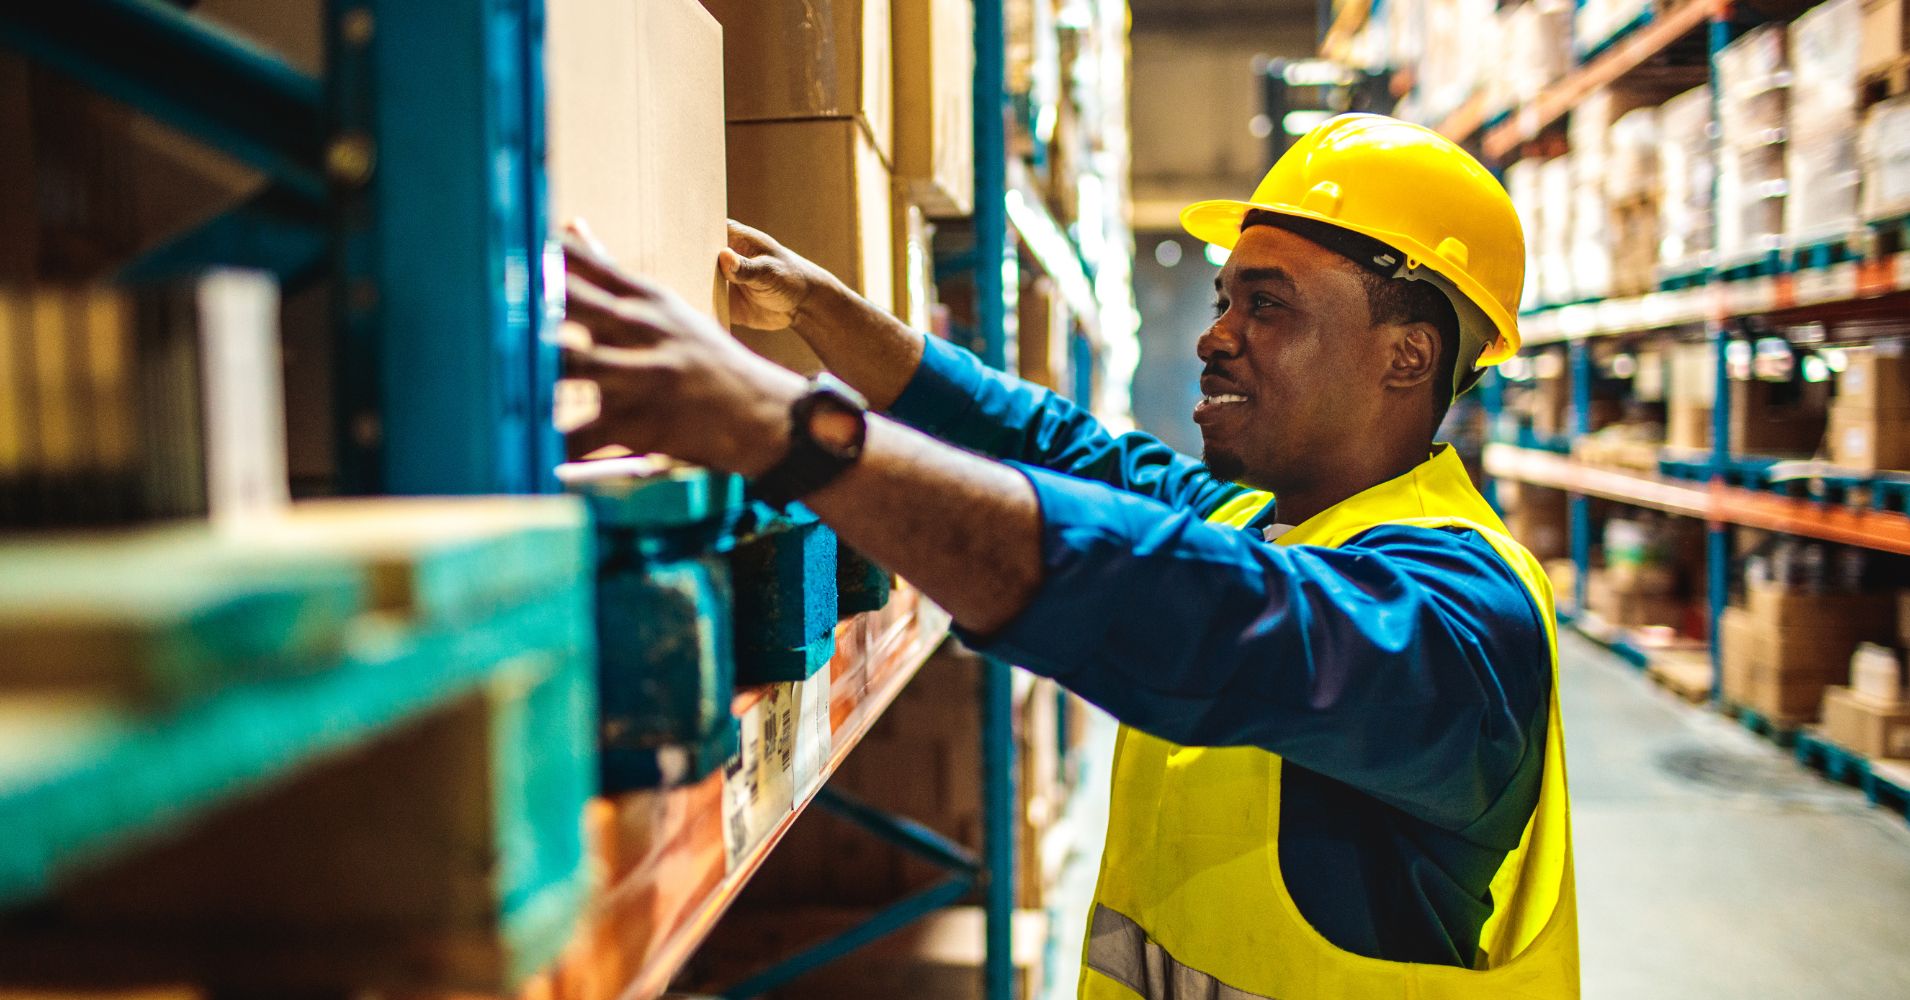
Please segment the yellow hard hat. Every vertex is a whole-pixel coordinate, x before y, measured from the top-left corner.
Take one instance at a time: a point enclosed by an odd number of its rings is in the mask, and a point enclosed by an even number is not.
[[[1462,346],[1482,350],[1471,363],[1463,350],[1456,375],[1463,386],[1467,367],[1495,365],[1513,356],[1521,343],[1516,316],[1523,285],[1524,239],[1518,216],[1505,189],[1475,158],[1433,130],[1376,114],[1343,114],[1327,120],[1305,134],[1273,165],[1248,201],[1218,200],[1190,204],[1180,215],[1182,226],[1195,237],[1230,251],[1237,242],[1245,215],[1255,209],[1303,221],[1294,227],[1304,235],[1321,224],[1379,241],[1404,256],[1396,262],[1385,256],[1359,264],[1394,268],[1394,276],[1435,282],[1453,302],[1460,321]]]

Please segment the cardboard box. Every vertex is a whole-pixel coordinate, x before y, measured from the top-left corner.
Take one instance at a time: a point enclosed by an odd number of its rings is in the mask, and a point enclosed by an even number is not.
[[[1906,16],[1906,0],[1863,0],[1861,41],[1858,50],[1858,71],[1861,76],[1886,70],[1899,58],[1910,51],[1910,17]]]
[[[1822,706],[1823,733],[1831,742],[1868,757],[1877,758],[1910,758],[1910,707],[1876,703],[1844,687],[1831,687],[1826,690]]]
[[[1036,275],[1021,286],[1018,304],[1017,365],[1020,377],[1057,391],[1068,391],[1067,376],[1069,324],[1067,308],[1052,280],[1044,275]]]
[[[822,5],[809,0],[702,0],[704,6],[722,23],[727,117],[731,123],[825,118],[860,121],[886,164],[891,159],[894,130],[894,83],[890,0],[838,0]]]
[[[894,171],[909,197],[932,217],[965,216],[973,210],[973,0],[892,0],[894,68]]]
[[[1680,398],[1675,397],[1667,403],[1667,445],[1674,448],[1701,450],[1707,449],[1711,446],[1712,410],[1709,406],[1692,404]]]
[[[1879,644],[1863,643],[1858,646],[1852,658],[1850,667],[1851,689],[1859,696],[1875,704],[1884,705],[1898,705],[1903,699],[1902,665],[1895,651]]]
[[[1881,593],[1809,593],[1754,580],[1747,580],[1745,588],[1748,609],[1762,627],[1792,627],[1823,632],[1845,632],[1864,640],[1888,642],[1896,629],[1894,595]]]
[[[1731,405],[1730,441],[1732,449],[1739,453],[1780,455],[1813,453],[1819,446],[1826,424],[1822,384],[1806,384],[1801,393],[1792,393],[1787,384],[1753,380],[1734,380],[1730,383]]]
[[[895,304],[891,177],[865,129],[852,119],[838,118],[799,121],[732,123],[728,127],[728,175],[730,216],[765,232],[832,273],[879,308],[891,311]],[[738,336],[764,356],[807,375],[822,369],[814,354],[791,331],[764,332],[738,328]]]
[[[1858,645],[1875,632],[1880,622],[1875,613],[1879,595],[1803,595],[1762,587],[1749,588],[1750,607],[1727,609],[1720,627],[1724,669],[1723,686],[1726,699],[1779,719],[1798,721],[1816,718],[1825,688],[1848,683],[1851,657]],[[1853,618],[1850,608],[1862,608],[1866,614]]]
[[[722,180],[726,155],[723,111],[722,28],[695,0],[551,0],[546,17],[549,182],[554,226],[580,216],[624,268],[658,281],[727,324],[727,289],[717,268],[717,255],[726,244],[727,195]]]
[[[1561,491],[1504,480],[1500,485],[1500,501],[1505,513],[1505,522],[1512,537],[1541,561],[1562,557],[1569,552],[1569,525],[1567,495]]]
[[[1879,413],[1853,412],[1840,405],[1832,409],[1824,447],[1832,464],[1841,468],[1866,471],[1910,469],[1910,410],[1898,410]]]
[[[1649,625],[1678,625],[1685,617],[1686,603],[1681,597],[1662,594],[1639,593],[1616,586],[1613,576],[1603,568],[1592,570],[1587,581],[1586,597],[1587,609],[1611,625],[1619,627],[1633,627]]]
[[[1910,211],[1910,95],[1902,95],[1873,105],[1866,111],[1859,141],[1863,216],[1874,221]]]
[[[1847,363],[1846,370],[1839,375],[1836,382],[1837,393],[1834,402],[1836,408],[1854,415],[1910,411],[1910,355],[1901,341],[1884,341],[1873,345],[1849,348],[1844,353]]]

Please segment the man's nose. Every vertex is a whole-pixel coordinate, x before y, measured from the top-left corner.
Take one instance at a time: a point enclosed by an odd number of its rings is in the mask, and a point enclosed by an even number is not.
[[[1196,345],[1197,357],[1205,363],[1217,357],[1232,357],[1238,355],[1240,348],[1240,338],[1227,322],[1227,318],[1223,315],[1214,322],[1198,339]]]

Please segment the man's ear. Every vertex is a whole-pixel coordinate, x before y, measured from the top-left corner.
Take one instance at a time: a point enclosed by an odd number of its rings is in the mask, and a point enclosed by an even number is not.
[[[1389,324],[1383,328],[1390,355],[1383,384],[1390,388],[1413,388],[1433,378],[1437,370],[1440,338],[1436,328],[1431,323],[1416,322],[1401,324]]]

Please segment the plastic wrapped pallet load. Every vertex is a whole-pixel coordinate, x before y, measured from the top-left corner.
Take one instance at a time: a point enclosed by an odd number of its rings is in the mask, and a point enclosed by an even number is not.
[[[1786,156],[1787,196],[1784,209],[1784,230],[1792,246],[1843,238],[1859,227],[1860,171],[1858,160],[1857,58],[1862,21],[1861,0],[1830,0],[1799,17],[1790,27],[1788,40],[1792,70],[1792,81]]]
[[[1660,238],[1658,262],[1661,277],[1680,275],[1708,266],[1716,249],[1711,189],[1717,171],[1711,135],[1711,88],[1702,85],[1666,101],[1660,112],[1659,176],[1660,180]]]
[[[1539,236],[1540,300],[1542,304],[1555,305],[1570,303],[1579,297],[1571,253],[1571,218],[1573,199],[1572,183],[1573,174],[1570,154],[1542,162],[1539,171],[1541,200],[1546,207]]]
[[[1611,295],[1622,296],[1640,295],[1652,290],[1659,242],[1661,181],[1659,174],[1659,150],[1661,139],[1658,108],[1646,107],[1628,111],[1613,122],[1608,136],[1609,157],[1603,179],[1611,242]]]
[[[1751,30],[1719,51],[1715,63],[1715,76],[1719,89],[1718,111],[1720,146],[1718,153],[1716,251],[1722,266],[1743,262],[1784,246],[1784,203],[1786,195],[1784,149],[1791,82],[1784,24],[1770,24]]]
[[[1870,220],[1882,220],[1910,213],[1910,94],[1872,105],[1866,112],[1860,140],[1860,158],[1862,177],[1863,216]]]
[[[1524,284],[1520,306],[1522,312],[1536,309],[1541,303],[1541,269],[1539,263],[1539,247],[1544,221],[1540,171],[1542,162],[1534,159],[1523,159],[1508,165],[1504,172],[1504,183],[1523,226],[1525,255]]]

